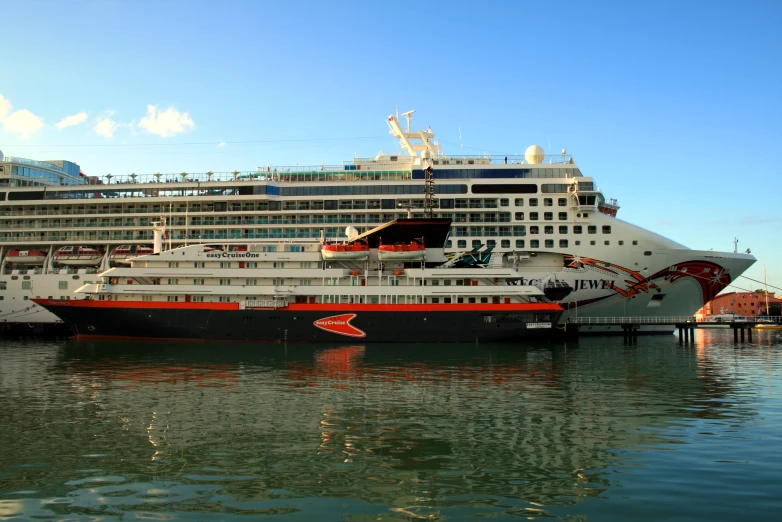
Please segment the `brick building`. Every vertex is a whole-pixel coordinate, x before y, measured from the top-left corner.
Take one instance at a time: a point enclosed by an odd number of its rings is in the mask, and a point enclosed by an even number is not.
[[[782,298],[775,297],[772,293],[768,292],[768,302],[770,313],[766,309],[766,293],[762,292],[732,292],[718,295],[711,301],[698,310],[695,315],[700,320],[712,315],[723,313],[734,313],[742,316],[753,317],[771,315],[771,316],[780,315],[780,306],[782,306]]]

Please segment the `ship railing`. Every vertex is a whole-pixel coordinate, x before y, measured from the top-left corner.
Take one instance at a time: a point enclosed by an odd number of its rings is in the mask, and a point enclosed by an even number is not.
[[[40,161],[17,157],[7,156],[5,158],[6,162],[23,164],[40,168],[52,170],[62,173],[62,174],[70,176],[70,174],[60,167],[56,165]]]
[[[524,154],[504,154],[502,155],[458,155],[440,156],[432,159],[435,165],[484,165],[488,164],[497,165],[501,164],[526,165],[530,164],[526,159]],[[544,154],[542,160],[536,164],[569,164],[573,162],[572,154]]]
[[[693,316],[620,316],[616,317],[571,317],[567,319],[570,324],[587,325],[634,324],[665,325],[688,323],[696,323],[696,318]]]

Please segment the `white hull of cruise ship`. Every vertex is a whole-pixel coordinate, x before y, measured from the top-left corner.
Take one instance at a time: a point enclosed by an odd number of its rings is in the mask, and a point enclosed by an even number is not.
[[[574,290],[558,302],[566,310],[562,322],[571,317],[690,316],[745,271],[756,259],[748,254],[694,250],[617,218],[617,202],[605,198],[592,178],[584,176],[567,153],[548,156],[532,146],[524,157],[449,157],[442,154],[430,131],[411,132],[402,130],[397,118],[389,117],[390,129],[408,155],[381,154],[374,158],[357,158],[340,166],[272,168],[246,173],[157,174],[71,179],[55,165],[7,158],[0,173],[0,258],[10,251],[38,249],[51,253],[63,246],[79,244],[109,252],[121,245],[149,244],[151,236],[144,231],[151,220],[166,215],[171,235],[163,241],[166,248],[197,242],[226,246],[246,244],[256,237],[320,237],[334,241],[343,227],[350,224],[361,232],[396,217],[433,215],[454,220],[446,252],[487,251],[505,253],[504,263],[515,266],[526,280],[542,288],[549,281],[567,282]],[[56,321],[55,316],[28,300],[34,297],[68,299],[77,287],[98,277],[82,269],[57,270],[48,258],[40,267],[24,266],[12,272],[4,262],[0,276],[0,322],[46,323]],[[45,190],[13,169],[36,163],[40,172],[50,167],[52,180]],[[583,333],[618,332],[621,327],[582,327]],[[105,257],[99,270],[109,268],[111,260]]]

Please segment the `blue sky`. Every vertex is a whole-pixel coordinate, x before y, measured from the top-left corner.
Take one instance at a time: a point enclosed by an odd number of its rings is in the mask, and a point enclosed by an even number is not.
[[[750,248],[759,261],[746,275],[761,281],[766,263],[769,283],[782,288],[782,210],[780,206],[782,91],[782,2],[424,2],[97,1],[0,1],[4,29],[0,48],[4,71],[0,83],[0,147],[6,154],[39,159],[70,159],[90,175],[248,170],[267,165],[338,164],[355,156],[397,149],[383,120],[395,110],[417,109],[414,125],[432,127],[447,153],[521,153],[533,142],[552,152],[567,148],[584,174],[594,176],[607,197],[618,198],[621,218],[695,248],[732,250],[735,236],[741,251]],[[739,279],[739,289],[763,286]]]

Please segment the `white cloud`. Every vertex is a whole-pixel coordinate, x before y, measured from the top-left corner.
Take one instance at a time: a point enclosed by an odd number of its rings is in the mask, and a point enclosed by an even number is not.
[[[42,119],[26,109],[22,109],[14,112],[1,120],[5,130],[21,135],[22,138],[28,138],[30,134],[35,133],[43,127],[44,123]],[[11,104],[7,104],[9,108]]]
[[[226,144],[226,142],[222,141],[217,144],[219,148],[220,147],[224,147]]]
[[[80,112],[80,113],[67,117],[62,120],[56,124],[57,129],[61,130],[64,128],[77,125],[86,121],[88,117],[87,112]]]
[[[7,115],[11,110],[12,106],[10,102],[1,95],[0,96],[0,119],[1,119]]]
[[[146,114],[140,121],[138,125],[147,132],[153,134],[163,137],[170,137],[183,132],[195,126],[194,122],[187,113],[181,113],[172,107],[170,107],[164,111],[158,113],[158,106],[148,105]]]
[[[111,138],[118,126],[117,122],[114,121],[109,118],[101,118],[98,122],[94,127],[94,131],[98,134],[107,138]]]

